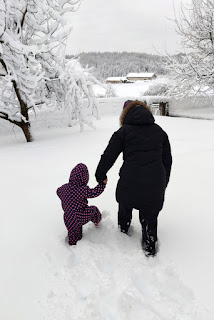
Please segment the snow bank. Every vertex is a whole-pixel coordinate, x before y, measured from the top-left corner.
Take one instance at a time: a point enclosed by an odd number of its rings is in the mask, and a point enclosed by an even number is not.
[[[171,116],[192,118],[201,119],[214,119],[214,98],[210,96],[211,97],[198,97],[197,99],[193,97],[186,98],[182,100],[176,100],[172,97],[160,96],[144,96],[144,92],[146,92],[150,86],[155,85],[161,84],[165,84],[169,83],[170,79],[163,77],[159,77],[155,79],[150,81],[138,81],[134,83],[130,83],[112,84],[112,87],[115,91],[118,98],[124,98],[123,101],[129,99],[145,101],[150,105],[153,101],[154,103],[165,102],[170,102],[169,107],[169,115]],[[104,93],[105,89],[98,86],[96,88],[96,94],[99,95]],[[111,103],[111,101],[108,102]]]
[[[46,108],[45,109],[37,112],[36,115],[32,112],[30,115],[30,119],[32,122],[31,126],[33,131],[35,130],[39,130],[45,128],[51,128],[55,127],[55,128],[68,126],[69,120],[69,116],[67,110],[61,111],[63,110],[56,110],[56,111]],[[0,134],[3,135],[18,134],[22,131],[18,127],[2,119],[0,119]]]
[[[30,115],[30,119],[32,122],[31,127],[33,133],[38,131],[38,132],[44,129],[51,128],[62,128],[68,127],[69,121],[69,115],[67,109],[54,110],[54,108],[43,108],[35,114],[32,111]],[[119,115],[122,109],[125,100],[131,97],[127,97],[126,99],[120,97],[118,98],[102,98],[98,99],[100,105],[100,109],[101,115],[108,114],[115,114]],[[13,135],[18,136],[23,134],[20,129],[16,126],[0,118],[0,134],[5,136],[8,135]],[[95,117],[91,117],[92,122],[96,125],[97,121]],[[75,126],[79,129],[79,124]],[[136,99],[133,96],[132,99]]]
[[[214,99],[212,96],[208,97],[204,96],[205,97],[189,97],[182,100],[176,100],[172,98],[170,102],[169,109],[169,114],[170,116],[183,117],[199,119],[214,119]]]
[[[196,99],[192,97],[181,100],[175,100],[174,98],[165,96],[139,96],[139,94],[142,89],[142,83],[135,83],[133,89],[135,90],[128,90],[130,85],[134,84],[125,84],[111,85],[117,92],[117,86],[121,86],[123,94],[120,96],[112,98],[98,98],[101,115],[110,114],[120,115],[124,102],[129,99],[133,100],[137,99],[142,101],[146,101],[150,106],[152,103],[169,102],[169,115],[173,117],[182,117],[200,119],[214,119],[214,98],[210,97],[200,97]],[[49,108],[40,110],[36,115],[32,112],[31,116],[32,124],[32,130],[33,132],[48,128],[60,128],[67,127],[69,123],[69,115],[67,110],[56,110]],[[21,130],[15,126],[0,118],[0,135],[20,135]],[[96,85],[96,94],[104,94],[105,89]],[[91,117],[92,121],[96,127],[97,122],[95,118]],[[209,99],[212,98],[212,101]]]
[[[59,128],[68,127],[70,121],[68,109],[56,109],[49,107],[43,107],[42,109],[36,112],[36,114],[33,112],[30,113],[29,116],[31,123],[31,127],[33,132],[41,130],[45,128]],[[18,127],[2,119],[0,119],[0,134],[2,135],[19,134],[21,131]],[[91,116],[90,118],[95,122],[96,118]],[[85,112],[85,109],[81,111]],[[79,127],[78,123],[76,127]],[[77,121],[74,122],[78,122],[78,119]]]
[[[151,105],[152,103],[169,102],[169,115],[173,117],[178,117],[213,120],[214,118],[214,106],[209,98],[201,97],[196,100],[193,98],[187,98],[184,100],[176,100],[171,97],[163,96],[143,96],[139,97],[130,95],[131,96],[127,95],[123,97],[111,98],[99,99],[100,108],[101,110],[101,114],[106,114],[110,113],[119,115],[122,110],[124,102],[129,99],[133,100],[137,99],[141,101],[146,101],[148,105]]]

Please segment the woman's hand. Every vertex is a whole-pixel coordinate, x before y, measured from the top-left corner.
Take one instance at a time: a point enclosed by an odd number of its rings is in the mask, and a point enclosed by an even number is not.
[[[106,179],[102,182],[105,184],[107,184],[108,179]]]

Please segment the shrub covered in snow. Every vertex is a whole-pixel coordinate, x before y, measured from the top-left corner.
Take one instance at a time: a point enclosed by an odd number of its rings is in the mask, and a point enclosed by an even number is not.
[[[108,84],[107,87],[105,95],[106,98],[110,98],[117,97],[116,91],[115,91],[114,87],[110,84]]]
[[[95,94],[97,98],[113,98],[117,97],[116,91],[113,85],[109,84],[101,84],[100,82],[100,84],[93,86],[93,88],[95,92]]]
[[[167,95],[168,85],[165,83],[152,83],[154,84],[150,85],[148,89],[144,92],[143,91],[143,95],[148,96],[160,96],[160,95],[162,96]]]

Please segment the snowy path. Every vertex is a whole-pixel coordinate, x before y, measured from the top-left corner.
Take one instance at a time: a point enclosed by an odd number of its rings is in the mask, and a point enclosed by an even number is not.
[[[80,242],[76,247],[64,249],[64,236],[61,240],[61,249],[64,253],[64,258],[62,264],[62,269],[52,274],[53,288],[50,292],[47,301],[47,310],[46,319],[140,319],[164,319],[168,320],[175,319],[201,319],[197,315],[198,308],[195,301],[191,290],[184,286],[175,271],[175,268],[168,262],[164,262],[158,257],[155,259],[146,259],[143,255],[140,246],[140,231],[133,234],[131,238],[119,232],[116,228],[110,217],[104,219],[99,230],[95,229],[92,224],[86,228],[85,233],[84,241]],[[54,268],[48,255],[50,270]]]
[[[0,204],[1,223],[0,227],[1,273],[1,282],[0,297],[1,301],[0,318],[6,320],[55,320],[98,320],[135,320],[139,319],[154,320],[212,320],[214,313],[212,303],[214,292],[214,279],[213,275],[214,259],[211,254],[214,245],[213,228],[214,223],[212,194],[214,177],[213,167],[214,153],[213,141],[214,131],[213,121],[157,117],[156,121],[168,132],[172,145],[174,160],[172,176],[167,192],[165,205],[159,219],[160,252],[155,259],[144,258],[140,244],[140,227],[136,211],[133,220],[134,235],[128,237],[117,230],[117,205],[114,196],[121,160],[121,156],[108,174],[109,182],[105,192],[98,198],[89,201],[108,213],[98,230],[91,223],[85,227],[83,239],[74,247],[70,247],[63,242],[66,235],[59,201],[55,194],[56,188],[67,180],[72,167],[79,162],[86,162],[90,173],[90,187],[95,186],[95,180],[93,176],[98,160],[112,133],[118,126],[118,104],[106,105],[103,99],[104,117],[98,122],[96,132],[89,129],[80,135],[77,128],[52,129],[37,133],[35,142],[31,144],[22,143],[22,138],[10,138],[11,142],[6,146],[7,137],[0,138],[0,175],[1,179],[0,188],[1,199]]]

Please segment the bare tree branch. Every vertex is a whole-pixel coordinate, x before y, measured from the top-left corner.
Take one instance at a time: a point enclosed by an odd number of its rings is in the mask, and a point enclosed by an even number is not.
[[[26,9],[24,12],[21,22],[21,27],[23,27],[25,19],[25,17],[27,13],[27,6]]]

